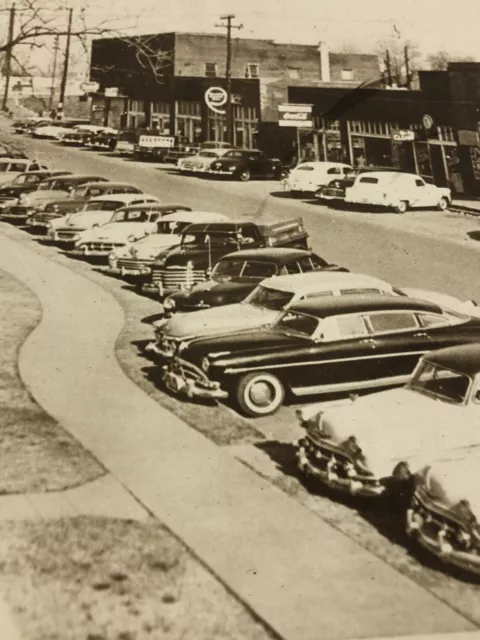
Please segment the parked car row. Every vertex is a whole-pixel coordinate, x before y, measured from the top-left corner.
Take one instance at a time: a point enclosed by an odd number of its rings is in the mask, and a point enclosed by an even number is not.
[[[160,309],[146,353],[155,361],[167,391],[188,401],[204,400],[228,402],[250,419],[270,415],[292,400],[311,400],[296,414],[306,433],[296,445],[299,473],[333,490],[374,499],[399,492],[407,498],[406,531],[424,547],[446,562],[480,574],[479,475],[476,471],[480,398],[480,310],[473,301],[462,301],[442,293],[398,286],[375,277],[354,273],[314,252],[302,218],[281,220],[264,215],[260,221],[244,217],[234,220],[222,213],[201,211],[182,203],[166,203],[134,186],[91,174],[80,175],[37,168],[17,175],[10,185],[0,186],[0,219],[24,226],[74,257],[102,263],[108,272],[157,297]],[[317,401],[334,394],[335,403]]]

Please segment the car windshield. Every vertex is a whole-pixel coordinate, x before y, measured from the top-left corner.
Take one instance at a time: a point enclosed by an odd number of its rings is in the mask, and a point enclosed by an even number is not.
[[[467,375],[441,367],[427,361],[420,364],[409,383],[409,388],[421,393],[440,400],[460,404],[464,402],[470,386],[471,380]]]
[[[225,260],[217,263],[212,272],[212,279],[218,282],[223,282],[231,280],[235,278],[236,280],[257,281],[276,275],[276,266],[272,263],[256,261],[232,260]]]
[[[312,337],[318,329],[319,323],[319,319],[313,316],[307,315],[305,314],[286,311],[277,321],[274,326],[277,329],[289,333],[299,334],[305,337]]]
[[[229,151],[222,157],[226,159],[233,158],[243,158],[246,154],[247,152],[235,150],[231,150],[233,151]]]
[[[283,309],[292,299],[294,295],[292,292],[281,291],[273,289],[260,285],[246,298],[245,302],[257,306],[277,311]]]
[[[202,151],[197,154],[201,157],[211,158],[215,158],[218,157],[218,153],[216,153],[213,151]]]
[[[139,210],[126,210],[117,212],[112,218],[112,222],[135,222],[144,223],[149,221],[149,213],[145,211]]]
[[[84,208],[85,211],[92,210],[101,210],[114,211],[122,207],[125,203],[120,201],[110,200],[103,201],[91,201],[86,204]]]
[[[159,222],[158,221],[156,233],[168,235],[173,234],[180,234],[185,228],[191,224],[191,222],[185,222],[173,220],[167,221],[164,220]]]
[[[39,182],[40,178],[40,177],[34,174],[22,174],[18,176],[13,180],[13,184],[18,185],[30,183],[34,183]]]
[[[182,244],[192,244],[201,245],[206,244],[226,246],[224,245],[230,245],[234,248],[237,248],[237,241],[234,234],[220,233],[210,234],[203,232],[199,232],[197,233],[187,234],[182,237]]]

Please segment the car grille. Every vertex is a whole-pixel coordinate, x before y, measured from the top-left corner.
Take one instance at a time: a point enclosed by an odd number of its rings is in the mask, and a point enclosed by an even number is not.
[[[134,270],[144,266],[152,264],[153,260],[151,259],[146,259],[122,258],[117,260],[117,267],[121,269],[121,268]]]
[[[152,269],[152,281],[163,286],[164,289],[169,290],[175,290],[185,288],[190,288],[195,284],[203,282],[207,279],[204,270],[192,270],[185,267],[169,267],[171,268]]]
[[[14,215],[26,215],[28,210],[27,206],[15,205],[10,208],[9,213],[13,214]]]
[[[44,213],[39,213],[34,215],[32,218],[36,224],[43,224],[47,223],[56,218],[61,217],[61,214],[55,213],[48,213],[42,212]]]
[[[351,460],[345,455],[341,453],[336,449],[334,451],[323,447],[313,442],[308,436],[301,441],[308,459],[315,467],[327,472],[327,467],[340,478],[349,478],[348,470],[352,468]]]
[[[322,190],[322,193],[328,196],[335,197],[345,197],[345,191],[340,188],[331,187],[327,187]]]
[[[19,196],[4,194],[2,195],[0,195],[0,202],[3,202],[8,201],[14,199]]]
[[[123,246],[123,243],[103,242],[92,241],[90,242],[82,243],[82,248],[86,248],[88,251],[99,252],[108,252],[112,251],[116,247]]]
[[[414,512],[421,516],[423,520],[422,530],[429,538],[437,539],[439,532],[443,532],[444,540],[450,544],[455,548],[463,547],[464,550],[468,550],[470,546],[469,542],[463,538],[462,534],[465,530],[461,524],[448,516],[448,512],[444,513],[439,510],[433,509],[426,505],[420,498],[417,492],[412,499],[412,508]]]
[[[56,235],[56,237],[60,240],[64,240],[73,241],[75,235],[76,236],[79,232],[79,230],[65,231],[67,230],[57,230]]]

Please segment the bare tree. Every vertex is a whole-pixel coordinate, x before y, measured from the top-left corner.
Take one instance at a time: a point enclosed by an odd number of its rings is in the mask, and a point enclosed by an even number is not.
[[[451,56],[448,52],[444,50],[439,51],[428,55],[427,60],[431,70],[443,71],[448,69],[448,64],[451,62],[475,62],[475,58],[470,56],[460,57]]]
[[[379,56],[383,70],[385,84],[393,83],[400,87],[406,87],[411,88],[415,85],[417,73],[420,66],[421,54],[417,44],[408,39],[404,39],[398,30],[394,27],[394,33],[391,37],[380,42],[377,46],[376,52]]]

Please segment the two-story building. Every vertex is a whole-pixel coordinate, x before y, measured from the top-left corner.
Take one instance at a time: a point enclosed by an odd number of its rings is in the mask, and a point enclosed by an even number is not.
[[[192,142],[225,139],[226,117],[221,109],[212,109],[205,95],[210,88],[226,88],[226,36],[220,34],[164,33],[130,38],[110,38],[95,40],[92,47],[91,66],[91,80],[98,82],[101,87],[92,99],[92,118],[94,122],[122,128],[146,127],[186,137]],[[260,122],[277,121],[277,106],[288,100],[289,86],[332,86],[352,88],[363,82],[370,82],[380,78],[378,60],[376,55],[330,53],[325,42],[317,45],[281,44],[270,40],[232,38],[232,67],[233,141],[236,146],[255,147]]]

